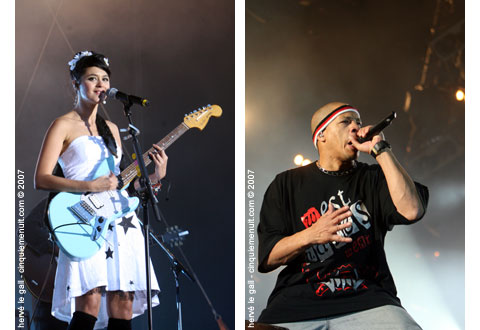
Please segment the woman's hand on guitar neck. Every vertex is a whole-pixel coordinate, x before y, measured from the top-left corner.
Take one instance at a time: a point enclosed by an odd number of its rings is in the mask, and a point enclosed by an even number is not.
[[[160,182],[160,180],[164,178],[166,176],[168,157],[163,149],[161,149],[158,145],[154,144],[153,143],[153,148],[155,149],[153,153],[151,151],[149,154],[150,159],[154,162],[155,166],[154,178],[150,177],[150,180],[155,183]]]
[[[91,192],[99,192],[111,190],[116,190],[118,185],[118,180],[116,176],[111,172],[109,173],[111,174],[104,176],[98,177],[98,178],[89,182],[90,189],[88,190]]]

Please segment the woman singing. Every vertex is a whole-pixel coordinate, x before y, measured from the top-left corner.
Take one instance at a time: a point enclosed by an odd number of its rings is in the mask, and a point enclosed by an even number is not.
[[[105,56],[94,52],[84,51],[76,54],[74,58],[69,62],[72,81],[76,96],[73,110],[54,120],[46,134],[36,167],[35,180],[36,189],[63,192],[99,192],[117,189],[118,182],[116,176],[120,173],[119,166],[122,154],[121,141],[117,126],[98,115],[98,106],[104,94],[110,86],[110,72],[108,60]],[[73,261],[60,251],[58,261],[52,307],[52,314],[57,318],[70,323],[68,329],[91,329],[104,328],[108,325],[108,329],[131,329],[131,318],[143,313],[147,306],[145,267],[144,240],[141,228],[135,213],[131,212],[111,222],[109,229],[105,230],[106,244],[93,256],[85,260]],[[154,144],[155,153],[149,153],[155,164],[155,172],[149,176],[153,184],[157,184],[165,176],[168,158],[162,149]],[[93,177],[96,166],[112,155],[115,161],[115,170],[108,175],[96,178]],[[159,305],[158,295],[159,287],[151,265],[152,273],[152,306]],[[64,177],[57,176],[53,174],[57,161],[61,167]]]

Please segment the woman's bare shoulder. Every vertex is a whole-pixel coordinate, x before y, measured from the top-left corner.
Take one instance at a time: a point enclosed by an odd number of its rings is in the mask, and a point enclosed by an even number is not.
[[[51,125],[51,127],[56,126],[54,127],[63,128],[70,128],[77,124],[78,120],[75,116],[75,115],[74,111],[71,111],[67,113],[54,119]]]
[[[81,129],[78,119],[73,111],[72,111],[54,119],[49,128],[47,134],[55,137],[62,140],[64,145],[68,145],[71,141],[80,135],[84,134]]]

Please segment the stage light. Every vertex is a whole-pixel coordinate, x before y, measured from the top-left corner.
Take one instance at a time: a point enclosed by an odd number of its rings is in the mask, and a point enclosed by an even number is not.
[[[311,160],[307,159],[304,159],[301,164],[303,166],[307,165],[311,163]]]
[[[435,251],[434,254],[434,255],[437,259],[440,255],[440,252],[439,251]]]
[[[459,88],[456,92],[455,96],[456,96],[457,101],[464,101],[465,99],[465,93],[463,89]]]
[[[300,166],[304,160],[304,159],[303,155],[299,154],[298,154],[294,157],[294,161],[295,165]]]
[[[404,102],[404,112],[408,112],[411,106],[412,98],[412,96],[410,92],[408,91],[407,90]]]

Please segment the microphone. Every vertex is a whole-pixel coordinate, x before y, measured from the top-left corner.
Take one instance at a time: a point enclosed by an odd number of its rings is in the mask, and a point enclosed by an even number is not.
[[[370,129],[370,130],[364,138],[361,137],[357,139],[359,143],[363,143],[370,140],[376,135],[377,135],[385,128],[390,125],[392,121],[396,118],[396,113],[394,110],[391,114],[379,123]]]
[[[102,91],[99,96],[100,101],[104,104],[106,104],[107,93],[104,91]]]
[[[145,107],[149,106],[149,101],[146,99],[136,96],[127,94],[122,92],[115,88],[111,88],[107,90],[107,96],[118,100],[125,104],[137,104],[141,106]]]

